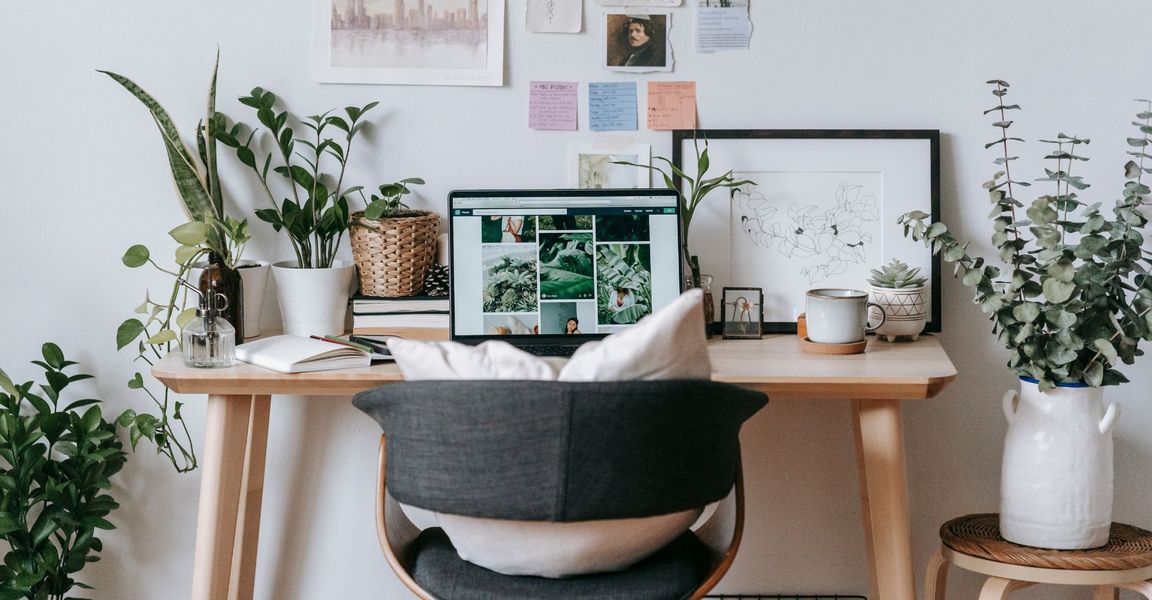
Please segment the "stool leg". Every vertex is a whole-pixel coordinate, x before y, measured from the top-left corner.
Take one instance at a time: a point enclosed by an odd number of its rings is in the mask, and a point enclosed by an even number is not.
[[[946,585],[949,563],[944,559],[941,551],[937,550],[928,562],[925,579],[925,587],[924,600],[945,600]]]
[[[1032,582],[1027,582],[1005,579],[993,576],[988,578],[982,588],[979,600],[1003,600],[1011,592],[1018,589],[1032,585]]]
[[[1140,593],[1146,598],[1152,600],[1152,580],[1121,584],[1116,587],[1122,588]]]
[[[1093,600],[1118,600],[1119,594],[1119,589],[1109,585],[1100,585],[1095,588]]]

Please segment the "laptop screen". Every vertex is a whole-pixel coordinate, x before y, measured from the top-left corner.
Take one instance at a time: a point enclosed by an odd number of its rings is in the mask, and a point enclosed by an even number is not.
[[[664,189],[626,189],[617,190],[484,190],[451,192],[449,196],[451,255],[451,339],[474,344],[497,336],[520,345],[541,343],[576,344],[621,330],[673,301],[679,295],[682,275],[679,243],[680,217],[676,191]]]

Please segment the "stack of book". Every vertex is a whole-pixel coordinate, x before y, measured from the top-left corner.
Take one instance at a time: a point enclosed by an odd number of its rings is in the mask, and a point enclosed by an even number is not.
[[[375,297],[358,295],[352,297],[353,335],[360,336],[394,336],[418,340],[448,340],[449,316],[449,301],[447,297],[416,296],[393,298]]]

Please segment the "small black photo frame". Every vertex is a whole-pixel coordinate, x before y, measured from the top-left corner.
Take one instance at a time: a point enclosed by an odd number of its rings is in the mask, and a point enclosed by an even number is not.
[[[722,287],[722,296],[721,330],[723,339],[760,339],[762,335],[761,325],[763,318],[763,293],[762,288],[754,287]]]

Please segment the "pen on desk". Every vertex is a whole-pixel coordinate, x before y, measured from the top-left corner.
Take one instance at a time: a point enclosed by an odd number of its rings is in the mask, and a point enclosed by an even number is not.
[[[372,352],[373,349],[365,345],[357,343],[334,336],[325,336],[311,335],[310,337],[313,339],[319,340],[357,349],[366,352]]]

